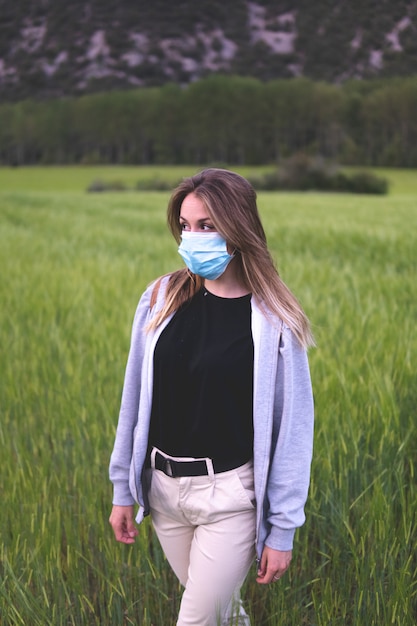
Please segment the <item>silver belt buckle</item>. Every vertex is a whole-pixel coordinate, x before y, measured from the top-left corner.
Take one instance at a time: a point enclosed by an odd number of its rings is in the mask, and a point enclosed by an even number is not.
[[[173,477],[173,473],[171,464],[170,459],[166,459],[165,462],[165,467],[166,473],[169,477]]]

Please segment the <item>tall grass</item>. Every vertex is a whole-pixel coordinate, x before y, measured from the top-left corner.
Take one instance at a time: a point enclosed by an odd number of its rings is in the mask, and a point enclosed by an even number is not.
[[[132,317],[141,291],[153,277],[178,267],[181,262],[165,226],[166,193],[113,194],[93,196],[72,190],[57,192],[58,184],[50,182],[51,191],[33,191],[22,176],[22,192],[12,185],[0,194],[0,323],[1,473],[0,622],[6,626],[122,625],[163,626],[174,624],[181,591],[160,550],[147,519],[133,548],[115,543],[108,523],[111,499],[107,468],[113,441]],[[315,452],[306,524],[297,534],[291,571],[280,583],[269,588],[257,586],[251,574],[243,590],[254,626],[415,625],[417,595],[416,378],[417,343],[416,268],[417,197],[400,172],[394,194],[377,198],[311,194],[260,194],[259,202],[270,244],[284,279],[298,295],[311,318],[318,345],[310,354],[316,406]]]

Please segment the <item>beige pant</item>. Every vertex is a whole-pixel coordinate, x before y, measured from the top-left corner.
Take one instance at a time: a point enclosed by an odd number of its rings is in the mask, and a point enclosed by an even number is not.
[[[252,461],[232,471],[214,474],[209,460],[209,475],[204,476],[175,478],[167,476],[161,471],[153,469],[149,497],[152,521],[157,535],[169,563],[185,589],[176,626],[187,626],[250,625],[249,619],[241,606],[239,590],[255,557],[255,502]],[[150,465],[154,468],[153,458]]]

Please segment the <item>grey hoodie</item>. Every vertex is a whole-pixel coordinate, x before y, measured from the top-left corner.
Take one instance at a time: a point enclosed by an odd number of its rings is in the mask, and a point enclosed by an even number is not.
[[[254,345],[254,405],[253,409],[254,431],[254,474],[257,509],[257,527],[256,550],[259,559],[265,544],[276,550],[292,550],[295,529],[305,522],[304,507],[308,493],[313,442],[313,426],[314,414],[312,390],[306,351],[301,347],[290,329],[277,318],[261,311],[254,297],[252,297],[252,333]],[[167,276],[162,281],[155,306],[151,310],[150,303],[155,282],[147,288],[139,302],[133,324],[130,349],[126,370],[120,411],[114,447],[110,463],[110,479],[114,486],[113,504],[127,506],[138,502],[139,509],[136,521],[140,522],[149,512],[147,502],[147,487],[143,471],[147,449],[153,390],[153,352],[159,336],[172,317],[167,318],[155,331],[146,332],[145,328],[154,314],[163,306]]]

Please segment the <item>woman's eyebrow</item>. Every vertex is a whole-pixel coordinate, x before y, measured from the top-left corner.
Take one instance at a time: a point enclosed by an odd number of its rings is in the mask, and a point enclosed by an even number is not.
[[[197,224],[208,223],[212,223],[212,222],[211,218],[207,217],[203,217],[205,218],[201,218],[197,219]],[[182,217],[183,216],[179,216],[179,221],[181,222],[188,223],[188,221],[187,219]]]

